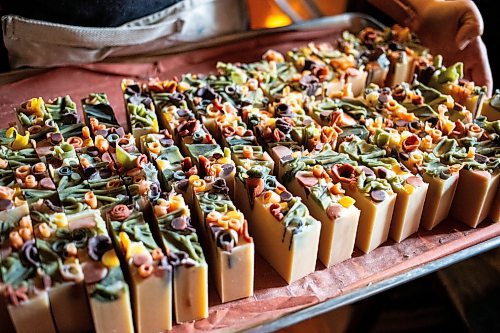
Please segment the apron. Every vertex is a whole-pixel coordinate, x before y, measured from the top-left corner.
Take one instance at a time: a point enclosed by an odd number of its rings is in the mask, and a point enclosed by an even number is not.
[[[104,28],[74,26],[29,19],[14,15],[2,16],[3,36],[5,46],[8,52],[9,62],[12,69],[26,66],[31,67],[48,67],[97,62],[102,60],[137,55],[151,55],[160,54],[172,47],[204,40],[223,35],[241,32],[247,30],[248,24],[246,5],[245,0],[184,0],[165,9],[147,16],[134,20],[118,27]]]

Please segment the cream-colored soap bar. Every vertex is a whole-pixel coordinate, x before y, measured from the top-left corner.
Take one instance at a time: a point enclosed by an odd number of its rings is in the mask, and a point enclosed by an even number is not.
[[[374,159],[372,163],[379,163],[383,166],[372,167],[378,177],[388,179],[394,192],[397,196],[391,221],[390,236],[395,242],[400,242],[407,238],[418,230],[429,185],[425,183],[419,175],[414,176],[408,171],[403,170],[398,162],[392,158],[382,158],[378,159]]]
[[[392,87],[403,82],[410,82],[413,74],[414,64],[414,58],[410,57],[402,50],[400,58],[391,63],[388,75],[386,79],[385,85],[391,87]]]
[[[128,292],[121,295],[116,299],[112,301],[101,300],[96,297],[90,297],[90,306],[96,332],[117,332],[133,333],[134,331],[133,327],[132,314]],[[87,287],[87,292],[92,296],[97,291],[94,287]],[[124,288],[125,285],[120,284],[119,288]]]
[[[92,318],[86,297],[85,285],[81,282],[68,282],[58,284],[49,289],[49,296],[50,306],[54,321],[58,332],[62,333],[66,332],[69,333],[80,332],[85,333],[93,330]],[[70,311],[67,309],[73,309]],[[80,323],[77,325],[74,323]]]
[[[318,257],[323,264],[328,267],[351,258],[354,247],[360,214],[360,210],[355,207],[353,200],[342,195],[341,193],[335,194],[330,193],[330,187],[335,185],[327,182],[321,177],[317,184],[309,186],[302,183],[301,179],[308,184],[312,184],[308,179],[315,181],[311,171],[299,171],[291,181],[286,185],[288,190],[293,194],[299,196],[309,209],[311,215],[321,223],[321,229],[318,253]],[[329,202],[328,207],[323,207],[323,202],[327,197]],[[339,203],[344,203],[344,206]]]
[[[198,170],[198,175],[201,179],[207,176],[219,177],[224,179],[229,189],[230,198],[234,198],[234,181],[236,170],[234,162],[231,158],[231,153],[230,149],[226,147],[223,149],[217,144],[187,144],[186,147],[189,156],[197,166]]]
[[[254,280],[254,245],[253,240],[248,234],[248,225],[242,213],[236,209],[228,195],[229,191],[224,178],[217,178],[212,182],[207,183],[203,180],[196,181],[192,186],[195,193],[195,205],[201,230],[203,230],[210,255],[211,271],[214,277],[217,289],[223,303],[238,299],[252,296]]]
[[[424,172],[423,177],[424,181],[429,184],[421,220],[421,224],[426,230],[431,230],[435,227],[447,217],[455,194],[459,178],[459,174],[457,173],[452,175],[447,179],[442,179],[438,177],[434,177]]]
[[[310,216],[307,207],[296,197],[287,202],[281,200],[279,193],[286,191],[282,185],[275,183],[277,187],[273,190],[264,188],[264,192],[252,199],[247,190],[246,186],[241,179],[237,178],[236,182],[235,195],[236,204],[243,212],[248,219],[250,233],[254,239],[255,245],[257,250],[283,278],[287,283],[291,283],[311,273],[315,270],[321,226],[319,222]],[[279,202],[283,202],[288,207],[282,213],[278,211]]]
[[[254,166],[257,165],[268,168],[270,171],[274,170],[274,162],[267,152],[263,150],[262,146],[242,145],[236,145],[230,148],[232,153],[231,155],[234,162],[236,166],[241,166],[248,170]]]
[[[390,226],[396,200],[396,194],[392,191],[391,186],[387,180],[376,178],[375,174],[367,168],[363,166],[353,166],[349,164],[336,164],[331,169],[327,170],[334,181],[341,182],[346,194],[351,197],[356,201],[356,206],[361,212],[357,232],[355,246],[364,252],[368,253],[385,242],[388,238]]]
[[[196,230],[190,223],[191,219],[190,211],[181,194],[173,192],[168,195],[157,200],[153,203],[154,221],[151,229],[162,241],[160,245],[164,253],[168,255],[170,263],[173,267],[173,298],[175,317],[177,323],[187,322],[208,317],[208,270],[203,251],[198,241]]]
[[[491,104],[496,97],[496,103],[500,103],[500,92],[494,96],[490,99],[486,100],[483,104],[480,114],[477,114],[476,117],[482,116],[486,117],[488,121],[495,121],[500,120],[500,106],[495,107],[491,105]]]
[[[68,219],[69,230],[73,232],[87,232],[94,236],[88,239],[84,246],[78,249],[77,259],[81,262],[87,294],[94,324],[94,328],[97,333],[117,332],[124,333],[133,333],[134,330],[129,288],[125,280],[115,251],[112,245],[112,241],[107,232],[104,220],[99,215],[98,211],[89,210],[81,213],[89,215],[78,219]]]
[[[133,301],[133,312],[136,331],[140,333],[159,332],[172,329],[172,269],[162,251],[156,244],[149,227],[140,211],[131,211],[126,205],[117,205],[108,214],[108,225],[111,230],[119,251],[119,256],[123,266],[127,267],[127,275]]]
[[[388,181],[392,189],[397,195],[391,222],[390,233],[391,238],[397,242],[400,242],[405,239],[418,230],[428,186],[429,185],[425,184],[420,176],[415,176],[404,168],[400,162],[394,158],[390,157],[379,157],[385,155],[385,151],[377,146],[358,139],[357,140],[347,141],[340,144],[339,151],[347,154],[360,163],[366,165],[365,172],[374,173],[377,177]]]
[[[492,174],[487,171],[478,171],[463,169],[460,172],[458,183],[451,207],[450,212],[451,216],[473,228],[483,221],[494,206],[494,201],[500,182],[500,173]]]
[[[390,238],[399,243],[411,235],[418,231],[426,197],[429,185],[423,182],[419,176],[416,184],[407,184],[411,186],[396,192],[397,196],[392,218],[390,230]]]
[[[203,264],[191,266],[179,266],[174,268],[174,306],[177,323],[189,322],[195,320],[203,319],[208,317],[208,268],[205,262]]]
[[[50,286],[50,280],[43,269],[43,267],[39,267],[37,258],[33,259],[29,254],[36,253],[36,245],[33,233],[33,229],[29,215],[25,215],[18,219],[11,219],[6,222],[0,219],[0,244],[2,248],[0,252],[0,316],[6,318],[1,318],[0,329],[3,332],[13,326],[15,331],[23,333],[34,332],[55,333],[57,331],[52,318],[48,294],[47,290]]]
[[[388,238],[392,215],[395,206],[396,196],[394,193],[390,194],[384,201],[377,203],[366,196],[357,189],[346,185],[346,194],[355,199],[357,208],[361,211],[358,227],[355,246],[367,254],[385,242]]]
[[[80,233],[70,233],[67,227],[69,218],[63,213],[54,213],[47,216],[46,222],[41,222],[34,226],[37,247],[39,251],[40,262],[46,273],[50,277],[52,285],[48,292],[52,316],[58,332],[65,333],[84,333],[93,331],[92,317],[88,303],[81,264],[69,254],[70,245],[66,245],[63,253],[55,250],[62,244],[75,244],[79,239]],[[82,222],[87,218],[92,224],[93,220],[93,214],[85,212],[76,214],[72,220],[76,219]],[[75,325],[76,321],[80,325]]]
[[[20,333],[32,333],[36,332],[45,333],[56,333],[57,331],[53,322],[51,314],[48,293],[45,291],[40,291],[40,293],[19,305],[18,306],[12,305],[8,305],[8,311],[17,332]]]

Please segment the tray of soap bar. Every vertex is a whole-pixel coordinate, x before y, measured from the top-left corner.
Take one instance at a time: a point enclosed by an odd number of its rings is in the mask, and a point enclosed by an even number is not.
[[[374,20],[360,15],[344,15],[330,19],[266,32],[253,32],[214,41],[207,48],[169,56],[155,64],[160,78],[122,77],[120,73],[144,70],[140,65],[100,64],[78,68],[62,68],[0,88],[5,97],[0,116],[9,126],[0,132],[1,256],[2,322],[8,323],[10,330],[27,331],[34,322],[45,331],[187,331],[221,329],[266,331],[284,327],[300,320],[356,300],[493,247],[499,244],[498,203],[499,163],[498,94],[486,100],[484,89],[462,79],[460,64],[445,68],[440,57],[431,55],[406,28],[396,27],[382,31]],[[100,93],[86,92],[66,78],[76,74]],[[16,94],[20,87],[42,97],[27,99]],[[7,113],[10,102],[16,111]]]

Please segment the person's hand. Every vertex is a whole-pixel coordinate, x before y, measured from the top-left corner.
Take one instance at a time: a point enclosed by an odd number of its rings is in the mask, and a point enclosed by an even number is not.
[[[483,31],[483,22],[480,12],[474,3],[469,0],[457,0],[451,1],[433,0],[427,1],[417,0],[409,1],[416,14],[411,21],[403,22],[414,30],[425,45],[430,48],[432,54],[442,54],[446,65],[460,61],[464,62],[464,73],[466,77],[480,86],[486,86],[491,95],[493,83],[491,71],[488,60],[486,48],[481,38]]]

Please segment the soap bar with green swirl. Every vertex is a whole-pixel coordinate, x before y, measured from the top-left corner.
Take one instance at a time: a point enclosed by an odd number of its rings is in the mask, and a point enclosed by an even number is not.
[[[158,246],[148,225],[142,213],[123,205],[117,205],[106,215],[108,226],[115,243],[119,258],[125,270],[125,275],[129,283],[133,302],[133,311],[136,330],[141,333],[154,332],[161,332],[172,329],[172,268],[167,257]]]
[[[70,230],[68,226],[69,220],[67,215],[63,213],[57,213],[51,214],[38,212],[31,213],[33,220],[33,228],[41,264],[52,282],[52,286],[48,291],[51,310],[58,332],[87,332],[93,330],[92,318],[87,298],[82,266],[77,256],[78,250],[85,246],[85,238],[81,235],[87,235],[89,231],[80,229]],[[100,219],[99,214],[89,214],[85,213],[74,216],[77,220],[90,219]],[[80,323],[75,327],[75,322]]]
[[[350,258],[353,252],[360,213],[359,209],[355,205],[355,200],[345,195],[340,183],[334,183],[331,178],[325,170],[327,168],[343,159],[348,159],[348,157],[328,149],[318,152],[295,152],[281,148],[281,152],[289,157],[281,162],[282,175],[280,179],[288,190],[294,195],[299,196],[309,209],[311,215],[321,223],[321,230],[318,254],[320,261],[327,267],[334,265]]]
[[[155,106],[152,99],[144,86],[130,79],[124,79],[121,84],[127,115],[128,126],[132,134],[136,139],[138,145],[140,137],[149,133],[157,133],[159,130],[159,126]]]
[[[58,332],[52,317],[48,291],[51,286],[50,280],[41,264],[33,233],[32,223],[27,210],[16,219],[0,220],[0,290],[1,294],[0,301],[0,317],[2,324],[2,330],[21,332],[32,332],[34,326],[40,331],[52,333]]]
[[[287,283],[291,283],[307,275],[315,270],[321,224],[309,214],[309,210],[299,197],[291,195],[284,186],[278,183],[275,177],[269,174],[269,169],[256,166],[249,170],[245,170],[242,166],[238,168],[235,190],[235,205],[240,208],[248,220],[249,231],[254,240],[257,251],[261,254],[282,277]]]
[[[376,146],[360,139],[353,139],[352,141],[340,143],[339,152],[348,154],[354,160],[370,169],[378,178],[387,180],[390,184],[392,189],[397,195],[394,211],[392,215],[390,231],[390,237],[398,243],[407,238],[418,230],[424,206],[426,196],[428,188],[428,184],[424,183],[420,175],[414,175],[399,162],[395,158],[389,157],[385,157],[386,151]]]
[[[57,125],[45,107],[45,101],[40,97],[36,98],[33,98],[21,104],[16,110],[16,114],[19,122],[25,134],[29,133],[32,139],[41,140],[45,139],[47,134],[59,131]]]
[[[195,205],[199,223],[208,247],[211,269],[219,295],[223,303],[252,296],[254,280],[254,242],[248,231],[248,224],[243,213],[236,208],[229,195],[229,188],[224,178],[217,177],[212,182],[199,179],[193,182],[192,186],[195,193]]]
[[[159,121],[162,129],[166,129],[173,137],[175,134],[175,130],[182,122],[196,118],[194,114],[188,107],[185,95],[182,93],[190,86],[173,80],[169,81],[169,80],[162,81],[158,79],[150,79],[147,85],[147,89],[151,96],[156,108]]]
[[[374,172],[370,169],[364,166],[355,166],[347,164],[335,164],[331,168],[326,170],[334,182],[340,182],[346,194],[354,199],[357,207],[361,212],[356,239],[356,246],[366,254],[378,247],[388,239],[390,227],[396,199],[396,195],[392,189],[388,180],[377,178]]]
[[[175,316],[177,323],[187,322],[208,317],[208,269],[203,250],[199,242],[196,230],[191,223],[191,213],[184,200],[183,196],[172,191],[168,194],[162,194],[160,198],[152,199],[153,213],[154,218],[151,226],[156,239],[160,240],[159,244],[163,251],[168,257],[173,269],[173,296]]]
[[[68,230],[79,235],[79,244],[76,256],[81,265],[82,269],[95,331],[101,333],[113,331],[120,332],[134,332],[133,321],[129,288],[125,280],[116,251],[113,247],[112,239],[109,235],[104,221],[97,210],[88,210],[75,214],[80,216],[68,221]]]

